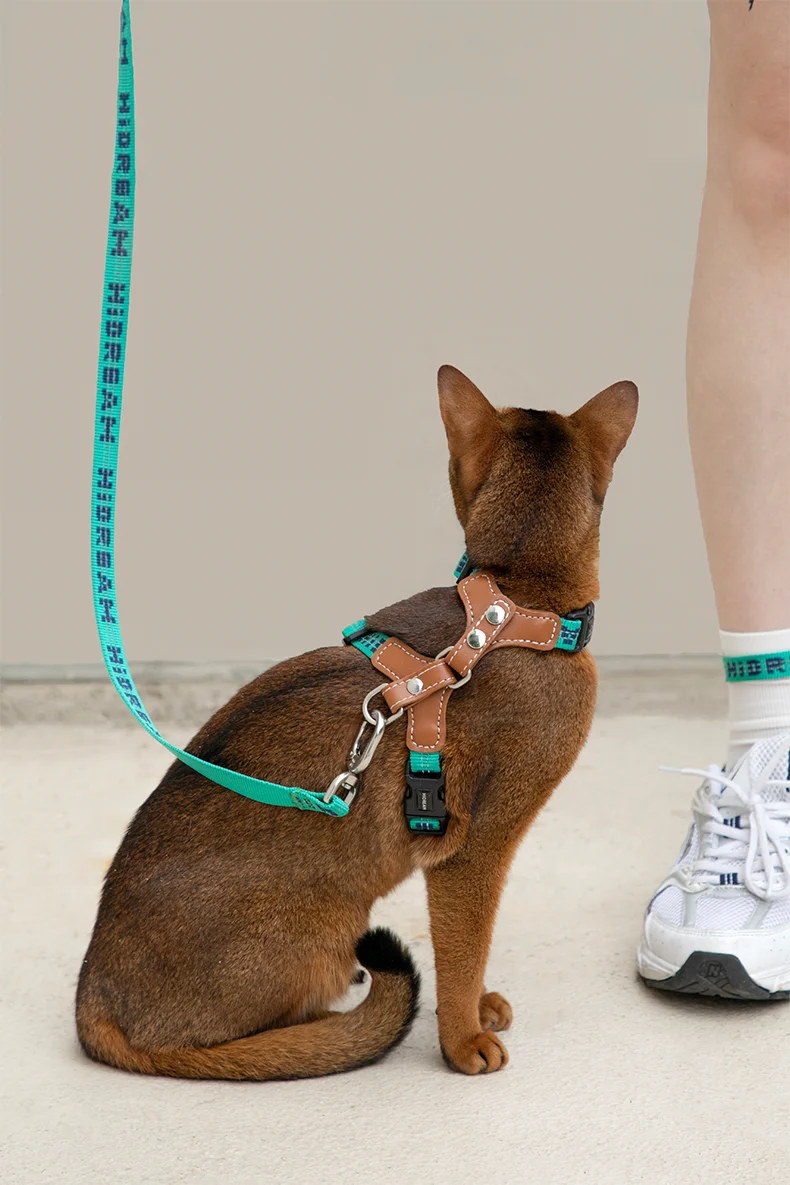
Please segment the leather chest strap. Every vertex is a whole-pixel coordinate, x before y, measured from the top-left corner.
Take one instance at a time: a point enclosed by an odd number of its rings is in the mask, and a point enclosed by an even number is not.
[[[460,581],[458,590],[464,604],[467,619],[465,633],[447,656],[446,662],[463,677],[491,650],[497,647],[514,645],[543,650],[553,649],[560,634],[561,622],[560,616],[549,611],[538,611],[522,609],[501,592],[493,578],[487,572],[479,571]]]
[[[561,618],[550,611],[523,610],[503,594],[489,574],[480,570],[462,580],[457,586],[466,611],[466,628],[460,640],[443,656],[433,659],[423,656],[397,638],[388,638],[371,656],[372,664],[393,681],[382,693],[391,711],[408,709],[407,745],[411,751],[426,753],[438,752],[444,747],[446,732],[446,708],[450,691],[469,676],[479,660],[492,650],[504,646],[519,646],[542,650],[554,649],[560,636]]]

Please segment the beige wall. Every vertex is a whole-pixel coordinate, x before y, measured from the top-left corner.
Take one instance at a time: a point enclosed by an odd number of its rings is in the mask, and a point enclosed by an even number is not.
[[[335,639],[342,624],[431,583],[446,583],[462,545],[447,489],[445,447],[435,395],[435,370],[446,360],[466,370],[496,402],[570,410],[613,379],[633,378],[642,392],[636,435],[621,459],[604,517],[602,595],[595,649],[603,654],[700,652],[716,649],[715,621],[686,445],[683,399],[683,337],[704,164],[707,26],[702,2],[402,2],[132,2],[137,77],[138,215],[117,530],[119,600],[131,660],[231,660],[276,657]],[[74,663],[98,661],[89,582],[89,499],[94,379],[113,130],[118,4],[43,1],[6,6],[5,291],[3,479],[3,659],[8,663]],[[398,503],[387,497],[392,474],[400,474]]]

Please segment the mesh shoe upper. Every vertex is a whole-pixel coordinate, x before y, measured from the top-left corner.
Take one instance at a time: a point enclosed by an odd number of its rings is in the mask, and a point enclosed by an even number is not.
[[[682,771],[701,774],[706,778],[696,793],[693,805],[693,821],[678,863],[648,905],[648,912],[672,926],[711,931],[763,930],[790,924],[790,734],[756,743],[732,770],[724,773],[714,766],[707,771]]]

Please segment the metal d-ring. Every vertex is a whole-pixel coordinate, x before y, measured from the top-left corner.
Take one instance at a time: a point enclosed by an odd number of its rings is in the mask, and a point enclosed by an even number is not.
[[[455,690],[463,686],[470,681],[472,673],[471,668],[466,675],[459,680],[457,680],[451,684],[447,685],[447,690]],[[451,645],[447,647],[435,656],[435,661],[439,661],[448,655],[455,647]]]
[[[390,685],[388,680],[372,690],[365,698],[362,705],[362,713],[368,724],[376,727],[377,721],[374,716],[370,713],[368,705],[374,697]],[[398,719],[402,716],[404,709],[402,708],[385,719],[385,726],[389,725]],[[377,712],[377,715],[382,715]]]

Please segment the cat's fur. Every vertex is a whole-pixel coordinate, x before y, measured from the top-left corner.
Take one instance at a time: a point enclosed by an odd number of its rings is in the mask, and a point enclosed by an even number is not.
[[[408,954],[388,931],[366,932],[371,906],[418,867],[426,876],[437,979],[439,1037],[446,1062],[467,1074],[500,1069],[508,1055],[495,1031],[509,1027],[512,1012],[505,999],[484,987],[484,972],[498,902],[511,859],[533,818],[572,766],[587,735],[595,702],[596,674],[591,654],[508,649],[485,656],[468,686],[450,697],[444,759],[449,827],[444,837],[411,835],[404,824],[405,719],[388,728],[346,819],[262,805],[217,786],[176,760],[133,820],[106,876],[98,917],[79,980],[76,1021],[81,1044],[90,1057],[128,1070],[185,1077],[251,1079],[306,1077],[352,1069],[381,1057],[403,1037],[416,1010],[418,979]],[[599,519],[614,460],[630,435],[638,404],[632,383],[615,383],[568,417],[550,411],[495,410],[467,378],[449,366],[439,372],[440,405],[449,443],[451,487],[471,561],[494,575],[503,591],[521,606],[566,613],[597,597]],[[322,791],[345,764],[360,721],[360,703],[381,677],[357,649],[334,646],[284,661],[243,688],[191,740],[190,753],[259,778]],[[430,589],[368,617],[370,626],[402,639],[422,654],[434,655],[461,637],[465,618],[455,587]],[[327,1011],[351,980],[358,959],[372,974],[370,995],[349,1013]]]

